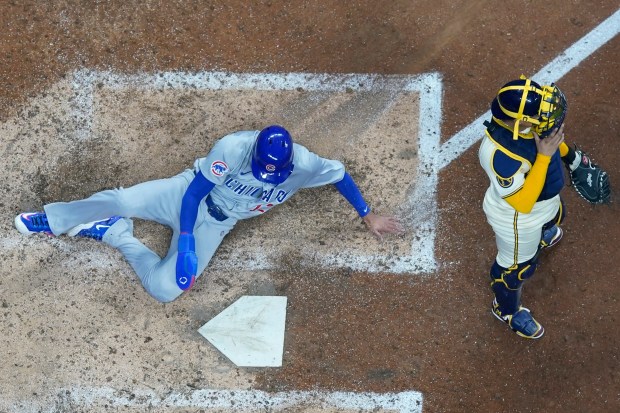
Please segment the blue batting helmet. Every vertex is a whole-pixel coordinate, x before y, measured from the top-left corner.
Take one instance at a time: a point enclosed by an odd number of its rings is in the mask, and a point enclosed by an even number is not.
[[[254,147],[251,165],[253,174],[257,180],[275,185],[277,185],[285,181],[292,172],[294,167],[293,160],[293,141],[288,131],[280,125],[272,125],[261,130],[256,139]]]

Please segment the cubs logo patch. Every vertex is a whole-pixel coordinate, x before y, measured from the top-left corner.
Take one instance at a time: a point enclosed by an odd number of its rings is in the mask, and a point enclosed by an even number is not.
[[[275,165],[271,164],[267,164],[265,167],[265,169],[269,172],[274,172],[276,169]]]
[[[496,177],[499,184],[502,188],[506,188],[510,187],[513,183],[514,182],[514,178],[513,177],[507,178],[505,178],[498,176]]]
[[[226,163],[222,161],[218,160],[214,161],[211,165],[211,173],[216,176],[220,177],[224,175],[229,169]]]

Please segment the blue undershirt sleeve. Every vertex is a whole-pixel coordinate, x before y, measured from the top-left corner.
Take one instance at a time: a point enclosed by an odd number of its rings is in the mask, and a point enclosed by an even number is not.
[[[371,211],[369,206],[366,203],[361,193],[350,175],[346,171],[342,180],[333,184],[343,197],[355,208],[358,213],[360,217],[364,217]]]
[[[183,197],[182,202],[180,216],[180,232],[182,233],[193,234],[193,229],[195,224],[200,203],[209,193],[214,188],[215,184],[210,181],[199,171],[187,189]]]

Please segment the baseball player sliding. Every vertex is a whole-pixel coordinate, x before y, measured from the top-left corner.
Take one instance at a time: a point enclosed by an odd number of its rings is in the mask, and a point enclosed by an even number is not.
[[[559,194],[564,185],[563,163],[568,170],[573,186],[582,197],[593,204],[610,202],[610,188],[607,174],[590,160],[581,150],[570,148],[564,141],[564,121],[568,106],[564,94],[555,85],[543,86],[523,76],[519,79],[509,82],[502,87],[491,104],[492,120],[485,123],[486,131],[479,152],[479,161],[491,181],[483,202],[483,208],[495,234],[498,252],[490,272],[492,289],[495,296],[492,306],[492,314],[505,323],[521,337],[536,339],[543,336],[544,328],[531,314],[529,309],[521,306],[521,295],[523,283],[535,273],[540,252],[557,244],[564,234],[560,227],[565,215],[565,208]]]
[[[137,274],[147,292],[160,302],[170,302],[192,287],[196,279],[204,271],[221,242],[238,221],[260,215],[284,202],[300,189],[333,184],[355,209],[372,233],[381,239],[384,233],[403,233],[403,227],[395,218],[377,215],[371,211],[353,180],[340,161],[321,158],[303,146],[295,143],[286,129],[275,124],[260,131],[241,131],[224,136],[214,146],[207,156],[196,160],[193,167],[173,177],[138,184],[132,187],[102,191],[82,200],[52,203],[44,206],[44,212],[22,213],[15,218],[16,228],[23,234],[43,233],[54,236],[63,234],[100,240],[120,250]],[[163,259],[133,236],[132,217],[155,221],[173,229],[170,251]]]

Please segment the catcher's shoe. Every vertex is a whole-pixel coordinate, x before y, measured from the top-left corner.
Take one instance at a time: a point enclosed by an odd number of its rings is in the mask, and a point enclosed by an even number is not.
[[[552,247],[558,243],[562,239],[563,235],[563,230],[559,226],[555,225],[550,228],[544,231],[542,238],[540,242],[540,249],[547,249]]]
[[[27,212],[16,216],[14,222],[17,229],[20,233],[25,234],[42,233],[50,236],[54,236],[49,225],[47,217],[44,212]]]
[[[492,313],[499,320],[504,322],[518,335],[525,338],[533,339],[537,339],[542,337],[544,333],[544,329],[542,325],[535,320],[531,315],[529,309],[519,306],[519,310],[513,314],[509,315],[502,315],[497,300],[493,300]]]
[[[71,237],[76,237],[74,236],[96,239],[95,240],[101,241],[108,229],[122,217],[118,216],[114,216],[104,220],[95,221],[85,224],[78,225],[67,232],[67,235]]]

